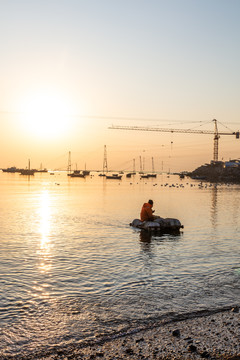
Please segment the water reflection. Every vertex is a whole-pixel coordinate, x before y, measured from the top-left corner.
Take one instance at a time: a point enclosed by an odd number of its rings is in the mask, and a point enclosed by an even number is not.
[[[238,226],[239,220],[239,198],[235,196],[236,197],[232,197],[232,221],[233,227],[234,227]]]
[[[214,186],[212,189],[211,206],[211,220],[213,228],[216,228],[217,224],[217,194],[218,190],[217,187]]]
[[[159,242],[163,242],[166,240],[179,240],[181,233],[180,231],[174,232],[170,234],[160,234],[160,233],[157,235],[153,233],[148,232],[144,230],[141,230],[139,234],[139,239],[141,247],[142,250],[149,253],[152,252],[153,247],[152,246],[152,242],[157,239],[161,241]]]
[[[144,230],[141,230],[139,234],[139,238],[141,247],[142,250],[146,252],[151,252],[151,246],[152,234]]]
[[[39,231],[41,235],[40,243],[40,247],[38,251],[39,258],[40,262],[39,266],[40,272],[44,273],[48,272],[51,268],[51,251],[52,245],[50,239],[51,222],[50,197],[48,191],[43,191],[40,197],[39,211],[40,221]]]

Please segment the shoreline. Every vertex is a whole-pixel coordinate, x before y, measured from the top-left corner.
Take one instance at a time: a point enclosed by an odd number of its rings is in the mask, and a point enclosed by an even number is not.
[[[140,328],[129,332],[116,334],[110,337],[92,341],[87,344],[72,344],[67,347],[53,349],[49,351],[29,355],[5,356],[0,356],[0,360],[10,360],[16,359],[23,360],[68,360],[95,359],[118,360],[125,359],[142,360],[167,359],[172,360],[189,359],[207,359],[212,360],[217,359],[240,360],[240,317],[239,306],[235,306],[211,311],[200,311],[189,314],[176,315],[169,319],[161,321],[144,328]]]

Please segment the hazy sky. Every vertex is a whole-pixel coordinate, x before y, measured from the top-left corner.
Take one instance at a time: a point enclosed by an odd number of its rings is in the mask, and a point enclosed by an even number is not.
[[[1,46],[0,67],[0,122],[1,138],[0,147],[1,155],[0,168],[13,165],[25,167],[30,157],[33,167],[45,166],[51,168],[63,168],[67,166],[67,154],[71,150],[72,160],[81,169],[86,163],[88,168],[101,168],[103,160],[103,146],[107,145],[109,168],[131,168],[133,157],[138,162],[139,156],[145,157],[145,167],[150,167],[150,159],[154,157],[156,170],[191,170],[213,158],[213,136],[164,133],[108,130],[110,124],[185,128],[214,129],[211,120],[215,118],[233,131],[240,129],[239,89],[240,85],[240,21],[240,0],[58,0],[0,0],[0,42]],[[219,159],[239,158],[240,141],[231,135],[220,137]],[[219,125],[219,131],[227,130]]]

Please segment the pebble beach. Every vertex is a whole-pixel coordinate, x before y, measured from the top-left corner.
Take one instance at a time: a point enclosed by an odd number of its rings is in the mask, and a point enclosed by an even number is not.
[[[114,337],[98,340],[89,344],[72,346],[71,348],[57,349],[53,352],[49,353],[38,353],[26,356],[18,356],[17,359],[26,360],[34,359],[41,360],[96,359],[116,360],[125,359],[143,360],[160,359],[217,359],[240,360],[240,318],[239,307],[236,306],[230,309],[225,309],[214,311],[210,314],[203,311],[197,312],[187,317],[183,316],[162,322],[151,327],[143,329],[139,329],[134,332],[123,334],[119,334]],[[0,359],[16,359],[13,357],[3,358],[0,354]]]

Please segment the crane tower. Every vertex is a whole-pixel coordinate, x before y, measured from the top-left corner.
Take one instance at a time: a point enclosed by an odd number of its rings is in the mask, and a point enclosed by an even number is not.
[[[220,135],[235,135],[238,140],[239,138],[239,131],[235,132],[220,132],[218,131],[217,120],[213,118],[214,126],[214,131],[208,130],[186,129],[177,129],[165,128],[151,127],[129,126],[118,126],[112,125],[109,129],[125,130],[146,131],[168,132],[174,133],[174,132],[178,133],[199,134],[213,134],[214,136],[213,160],[215,162],[219,161],[218,160],[218,147]]]

